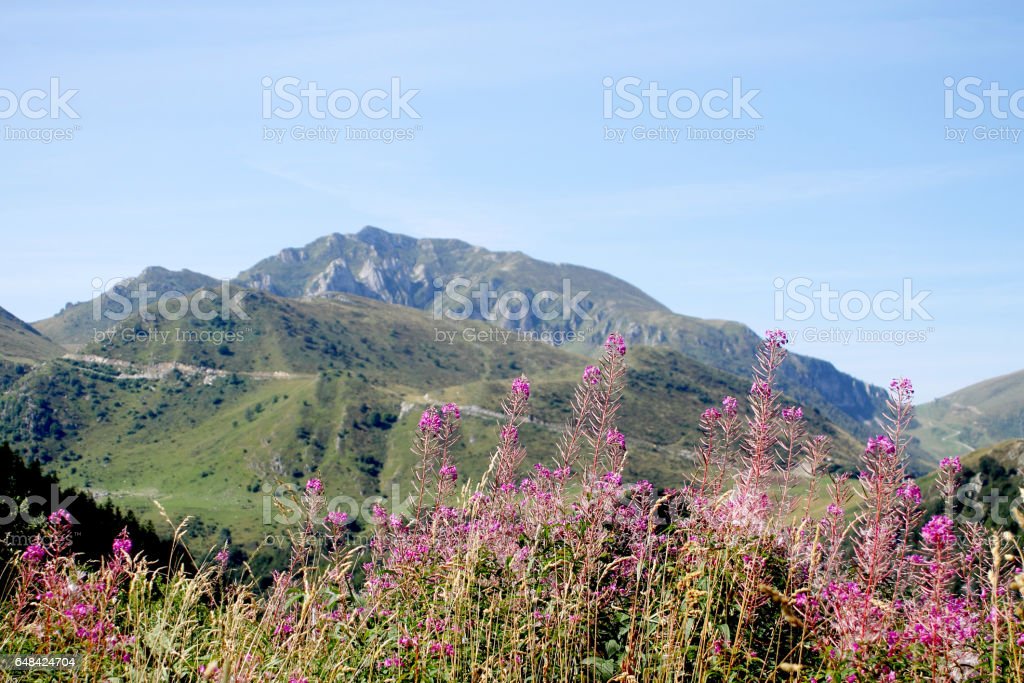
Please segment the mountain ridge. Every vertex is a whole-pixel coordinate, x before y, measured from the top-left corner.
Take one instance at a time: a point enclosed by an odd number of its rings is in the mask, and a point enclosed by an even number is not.
[[[444,285],[460,277],[467,279],[471,290],[483,284],[497,292],[520,290],[532,297],[542,291],[554,291],[556,300],[564,301],[563,278],[569,278],[572,292],[590,292],[583,306],[590,321],[577,318],[545,320],[531,314],[520,321],[504,321],[509,328],[569,335],[585,332],[583,344],[573,345],[586,354],[596,351],[607,334],[616,330],[633,345],[668,346],[706,364],[744,378],[761,337],[744,324],[725,320],[707,320],[676,313],[638,288],[614,276],[583,266],[551,263],[534,259],[519,251],[495,252],[458,240],[409,237],[369,226],[351,235],[332,233],[300,247],[286,249],[246,270],[235,279],[239,284],[290,296],[328,296],[335,293],[349,293],[433,311],[438,318],[437,302],[438,289],[444,299]],[[864,438],[877,427],[887,392],[840,371],[827,361],[791,353],[791,361],[782,370],[780,382],[798,400],[830,410],[830,417],[848,430]]]
[[[983,380],[962,388],[919,406],[912,432],[925,446],[941,457],[962,456],[979,449],[986,448],[1007,440],[1024,438],[1024,369]]]
[[[4,308],[0,307],[0,359],[15,363],[26,362],[33,363],[56,357],[62,353],[62,349],[39,330],[18,318]]]
[[[514,377],[526,372],[531,379],[530,418],[520,429],[530,463],[550,463],[586,358],[539,342],[467,341],[459,336],[452,345],[435,342],[431,317],[424,311],[361,297],[296,299],[252,291],[246,301],[249,321],[184,319],[146,322],[138,315],[122,322],[109,340],[88,344],[81,355],[62,357],[20,378],[0,396],[0,435],[27,457],[41,460],[68,480],[151,519],[154,498],[177,518],[189,514],[202,522],[195,533],[202,542],[213,543],[222,527],[249,547],[268,532],[261,519],[259,493],[281,481],[295,484],[312,475],[339,483],[340,492],[358,499],[406,487],[413,477],[412,440],[420,409],[452,400],[466,408],[457,459],[460,476],[478,480],[488,466],[496,434],[500,401]],[[627,476],[673,487],[687,482],[692,470],[700,413],[731,393],[743,403],[747,382],[666,347],[637,347],[629,350],[630,366],[619,423],[631,442]],[[861,448],[856,440],[810,406],[805,412],[809,431],[831,435],[836,445],[834,467],[850,468]],[[207,332],[237,333],[233,342],[193,342],[214,337]],[[483,333],[489,328],[473,321],[469,326]]]
[[[438,323],[451,323],[458,301],[448,291],[453,282],[461,283],[466,291],[481,293],[486,290],[494,300],[516,291],[535,303],[546,297],[548,309],[528,311],[521,319],[504,318],[487,322],[547,339],[568,340],[563,346],[588,356],[597,353],[608,332],[620,332],[631,345],[667,346],[711,367],[746,378],[761,336],[742,323],[723,320],[707,320],[675,313],[642,290],[615,276],[583,266],[537,260],[520,251],[491,251],[458,239],[412,237],[368,226],[353,234],[330,233],[301,247],[288,247],[240,272],[233,283],[247,288],[300,300],[355,295],[430,312]],[[780,385],[795,401],[821,409],[830,420],[861,439],[877,430],[887,392],[840,371],[827,361],[792,353],[780,376]],[[99,328],[88,316],[94,307],[84,301],[37,325],[54,339],[78,351]],[[149,279],[150,289],[190,290],[220,283],[200,273],[152,268],[126,283],[127,288]],[[479,321],[486,316],[479,303],[471,307],[468,318]],[[573,309],[574,298],[586,293]],[[548,315],[560,307],[561,315]]]

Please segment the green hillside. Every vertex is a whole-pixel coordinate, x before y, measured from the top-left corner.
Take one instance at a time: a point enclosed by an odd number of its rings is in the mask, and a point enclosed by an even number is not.
[[[512,378],[525,372],[532,380],[532,421],[521,430],[532,461],[550,462],[584,360],[577,355],[538,342],[495,342],[494,331],[478,325],[464,328],[491,341],[467,341],[461,333],[452,344],[435,341],[435,322],[422,312],[357,297],[301,301],[252,292],[244,302],[250,321],[196,320],[155,324],[130,319],[108,343],[89,345],[80,355],[55,361],[20,378],[0,398],[0,436],[30,458],[42,460],[64,479],[151,520],[157,515],[152,500],[158,500],[176,519],[192,514],[196,547],[215,543],[226,534],[251,548],[272,529],[263,524],[263,494],[281,482],[298,484],[317,472],[339,489],[333,495],[405,497],[415,462],[409,448],[423,407],[451,400],[463,406],[464,435],[455,455],[462,477],[477,478],[485,471],[495,439],[500,398]],[[638,347],[630,350],[630,372],[620,421],[631,447],[629,479],[646,478],[661,486],[678,486],[687,480],[700,412],[728,394],[742,397],[750,381],[713,369],[671,349]],[[860,446],[820,414],[807,409],[811,428],[836,439],[836,466],[850,466]]]
[[[990,446],[1007,439],[1024,438],[1024,370],[980,382],[920,406],[913,431],[924,447],[937,457],[962,456],[974,450]]]
[[[351,293],[427,310],[434,314],[439,299],[443,310],[462,309],[447,296],[436,296],[459,277],[470,284],[457,292],[478,291],[482,283],[494,294],[516,291],[532,296],[540,292],[554,292],[556,309],[567,299],[586,293],[579,303],[584,317],[570,309],[570,318],[543,319],[532,312],[519,321],[505,321],[509,326],[535,331],[578,334],[581,343],[566,343],[566,348],[592,353],[612,330],[622,333],[631,345],[666,346],[725,372],[745,377],[761,337],[742,323],[703,319],[677,314],[629,283],[608,274],[580,266],[544,262],[519,252],[493,252],[458,240],[414,238],[367,226],[354,235],[331,234],[300,248],[289,248],[241,273],[236,280],[244,286],[292,297]],[[780,376],[780,384],[801,402],[819,406],[831,420],[862,438],[873,432],[885,400],[885,392],[845,374],[827,362],[794,354]],[[476,303],[472,312],[477,319],[484,313]]]
[[[61,348],[33,327],[25,323],[4,309],[0,307],[0,366],[4,360],[9,364],[32,363],[56,357],[63,352]],[[5,371],[0,368],[0,376]],[[2,378],[0,378],[0,387],[2,387]]]
[[[108,293],[99,295],[98,300],[68,304],[57,315],[34,323],[34,327],[54,341],[72,349],[77,349],[93,341],[98,333],[102,333],[117,322],[114,318],[137,312],[141,285],[157,296],[170,292],[189,294],[201,288],[209,288],[218,293],[220,282],[214,278],[187,270],[172,271],[159,267],[149,267],[136,277],[127,279],[113,286]]]
[[[489,293],[489,311],[500,295],[517,291],[544,303],[543,310],[557,312],[553,318],[530,309],[519,321],[485,317],[479,302],[470,308],[471,317],[484,325],[501,325],[533,335],[566,340],[562,347],[586,355],[596,354],[609,331],[621,332],[631,346],[668,347],[716,369],[745,378],[761,337],[744,324],[679,315],[629,283],[604,272],[576,265],[544,262],[520,252],[494,252],[453,239],[418,239],[367,226],[353,235],[331,234],[300,248],[288,248],[240,273],[234,282],[243,287],[294,299],[334,298],[355,295],[430,312],[442,325],[456,325],[447,315],[465,312],[446,289],[448,283],[462,282],[454,291],[465,296]],[[847,375],[826,361],[794,354],[781,372],[780,385],[800,403],[817,406],[826,418],[861,439],[876,431],[885,397],[884,391]],[[109,327],[109,319],[96,320],[95,309],[121,311],[119,304],[102,296],[99,301],[76,304],[36,325],[55,340],[77,351]],[[151,292],[188,292],[201,287],[219,291],[219,282],[197,273],[151,268],[114,290],[124,297],[144,284]],[[535,296],[550,292],[550,300]],[[577,299],[579,311],[571,305]]]

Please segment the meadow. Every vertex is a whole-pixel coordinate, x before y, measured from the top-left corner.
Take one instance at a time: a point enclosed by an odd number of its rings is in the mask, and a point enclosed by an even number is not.
[[[1024,681],[1024,575],[1016,536],[957,518],[952,505],[962,469],[957,458],[945,458],[930,481],[945,510],[926,515],[924,493],[907,473],[907,451],[914,390],[908,378],[892,380],[884,430],[866,442],[857,476],[830,471],[830,439],[809,432],[803,406],[790,405],[775,387],[788,342],[784,333],[770,330],[758,351],[750,391],[743,401],[727,395],[703,411],[694,466],[686,485],[672,490],[623,480],[631,436],[618,430],[628,353],[621,336],[609,335],[601,360],[582,369],[572,399],[572,415],[550,454],[526,456],[532,385],[525,375],[514,379],[502,403],[491,464],[481,476],[467,477],[457,458],[463,411],[453,402],[426,408],[410,441],[416,460],[416,504],[400,516],[378,505],[366,532],[355,533],[352,518],[328,507],[324,480],[312,476],[290,504],[303,512],[290,531],[290,560],[264,589],[251,577],[229,575],[227,548],[213,548],[196,570],[148,563],[123,533],[101,563],[85,563],[67,552],[71,524],[55,513],[10,568],[1,614],[0,653],[76,654],[75,670],[20,672],[24,681],[518,681],[805,681],[817,683],[884,681]],[[176,525],[175,541],[187,534],[187,521]]]

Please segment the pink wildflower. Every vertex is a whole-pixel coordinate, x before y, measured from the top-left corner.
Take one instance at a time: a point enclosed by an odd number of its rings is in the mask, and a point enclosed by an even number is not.
[[[530,395],[530,386],[526,377],[522,376],[516,378],[513,382],[511,392],[516,395],[521,395],[524,399],[528,399]]]
[[[615,352],[620,356],[624,356],[627,350],[625,342],[622,336],[617,333],[611,333],[608,337],[604,345],[606,350]]]
[[[433,408],[429,408],[422,413],[418,427],[421,432],[437,434],[441,430],[442,424],[442,418]]]

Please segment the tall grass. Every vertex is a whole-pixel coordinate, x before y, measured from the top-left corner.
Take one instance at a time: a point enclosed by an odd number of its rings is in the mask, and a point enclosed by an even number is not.
[[[693,471],[680,489],[657,491],[648,482],[622,482],[629,444],[615,424],[626,370],[626,345],[618,334],[609,337],[602,360],[583,371],[559,451],[528,473],[520,472],[526,451],[518,432],[529,413],[530,384],[517,377],[505,399],[491,466],[481,481],[460,483],[451,448],[459,437],[460,412],[453,403],[424,411],[417,433],[416,505],[406,517],[375,507],[373,533],[362,546],[348,536],[346,516],[327,509],[321,481],[311,479],[301,497],[304,520],[293,533],[291,559],[266,591],[225,579],[226,552],[217,553],[195,575],[146,565],[122,535],[101,567],[84,567],[66,554],[68,521],[57,515],[15,565],[15,589],[3,606],[0,651],[11,653],[83,653],[77,672],[28,674],[24,680],[219,681],[831,681],[1024,681],[1021,552],[1015,538],[941,515],[923,520],[922,493],[905,472],[905,453],[914,387],[905,379],[893,380],[885,432],[867,442],[857,488],[844,476],[823,477],[830,442],[805,432],[802,407],[785,405],[774,383],[785,354],[786,335],[772,330],[759,351],[745,416],[732,396],[704,411]],[[957,486],[958,461],[943,461],[938,492],[948,500]],[[831,501],[821,518],[811,517],[812,501],[827,494]],[[853,519],[846,514],[854,491],[864,499]]]

